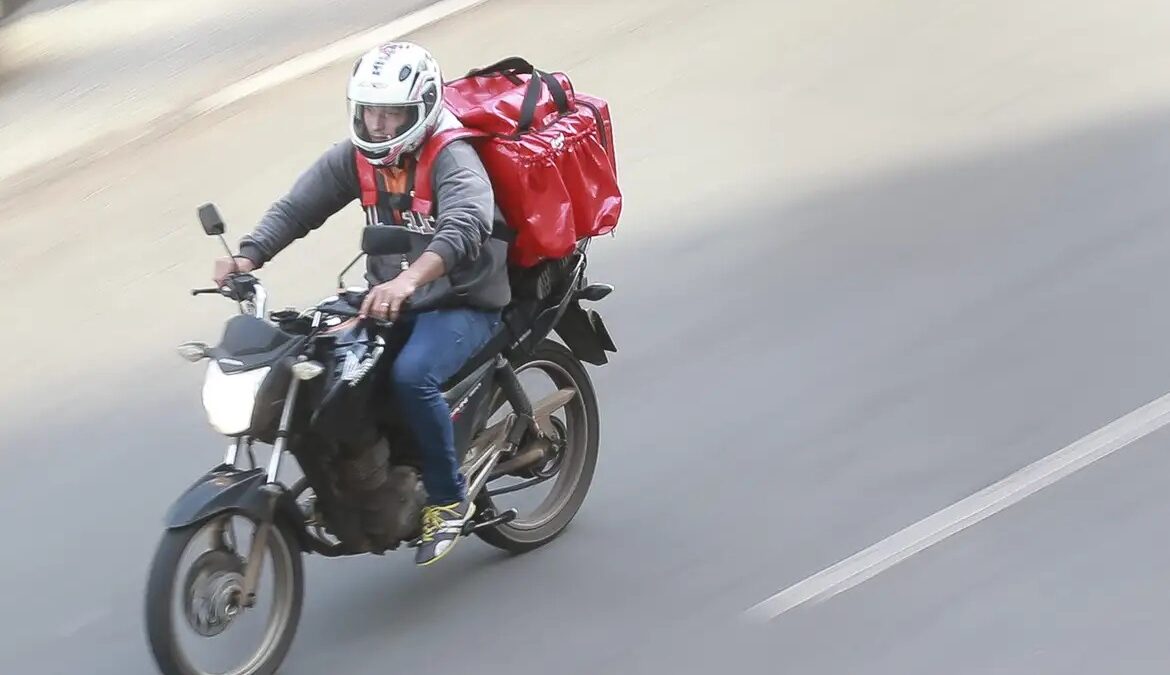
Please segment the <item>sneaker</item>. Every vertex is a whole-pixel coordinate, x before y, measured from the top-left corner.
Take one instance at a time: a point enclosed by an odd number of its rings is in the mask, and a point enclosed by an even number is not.
[[[461,536],[464,525],[475,514],[475,506],[467,500],[446,505],[429,505],[424,508],[422,516],[422,533],[416,555],[416,564],[422,566],[431,564],[449,553]]]

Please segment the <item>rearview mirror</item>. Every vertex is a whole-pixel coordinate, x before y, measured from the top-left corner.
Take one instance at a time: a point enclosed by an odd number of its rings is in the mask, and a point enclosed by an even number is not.
[[[366,226],[363,231],[361,246],[363,253],[377,256],[409,253],[411,249],[411,237],[409,231],[403,228],[386,226]]]
[[[221,236],[225,231],[225,224],[216,206],[212,203],[206,203],[198,208],[198,216],[204,231],[209,236]]]

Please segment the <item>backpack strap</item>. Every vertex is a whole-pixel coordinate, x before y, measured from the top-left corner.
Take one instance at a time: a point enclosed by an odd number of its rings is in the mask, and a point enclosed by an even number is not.
[[[366,209],[377,205],[378,197],[378,193],[374,168],[359,151],[355,148],[354,153],[361,197],[361,205]]]
[[[382,172],[386,188],[393,190],[391,186],[392,181],[386,173],[389,169],[373,166],[356,148],[354,156],[362,207],[366,215],[368,225],[375,225],[379,223],[377,210],[380,192],[378,185],[378,174]],[[395,223],[401,222],[402,212],[411,210],[412,206],[409,194],[412,190],[416,168],[415,163],[411,162],[405,172],[405,180],[400,189],[402,193],[387,193],[389,203],[394,215]]]
[[[411,193],[413,199],[412,210],[422,213],[433,214],[434,202],[432,179],[432,171],[434,163],[439,153],[448,145],[455,140],[492,137],[490,133],[470,128],[456,128],[446,130],[434,135],[427,143],[419,157],[415,179],[414,188]]]
[[[435,207],[432,182],[433,165],[439,153],[448,145],[455,140],[492,137],[490,133],[470,128],[458,128],[447,130],[434,135],[425,145],[417,162],[412,164],[407,186],[408,195],[390,195],[393,207],[398,213],[409,210],[423,214],[434,215]],[[363,209],[366,213],[368,224],[377,224],[376,210],[379,199],[376,168],[355,149],[355,161]],[[492,236],[510,240],[510,234],[493,232]],[[409,203],[403,203],[409,198]]]

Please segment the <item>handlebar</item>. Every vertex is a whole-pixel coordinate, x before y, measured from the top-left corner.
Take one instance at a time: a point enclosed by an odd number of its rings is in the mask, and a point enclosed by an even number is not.
[[[263,318],[266,294],[258,279],[249,273],[228,275],[221,287],[198,288],[190,291],[192,296],[216,294],[240,302],[248,301],[255,303],[255,316]],[[351,318],[360,318],[360,307],[369,291],[355,292],[347,290],[340,292],[336,300],[319,305],[311,309],[327,314]],[[395,321],[388,321],[369,316],[365,318],[379,328],[388,328],[394,325]],[[410,303],[408,299],[399,311],[400,316],[410,311]]]
[[[316,309],[324,313],[339,316],[353,318],[360,318],[360,301],[357,308],[353,307],[352,302],[344,299],[340,299],[336,302],[318,306]],[[366,320],[370,321],[380,328],[387,328],[391,327],[396,323],[393,321],[383,320],[367,315]],[[358,300],[364,298],[364,294],[358,297]],[[405,313],[400,310],[400,314]]]
[[[220,295],[241,304],[241,312],[245,310],[244,303],[248,303],[253,314],[262,318],[266,309],[267,295],[259,280],[253,275],[246,273],[231,274],[225,279],[222,286],[215,288],[199,288],[190,290],[192,296],[215,294]]]

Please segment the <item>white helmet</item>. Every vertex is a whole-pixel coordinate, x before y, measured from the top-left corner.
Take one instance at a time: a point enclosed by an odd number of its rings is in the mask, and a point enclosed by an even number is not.
[[[360,152],[374,165],[394,165],[406,154],[416,151],[437,128],[443,108],[443,84],[439,64],[427,50],[410,42],[391,42],[368,51],[356,63],[349,82],[347,95],[350,117],[351,139]]]

